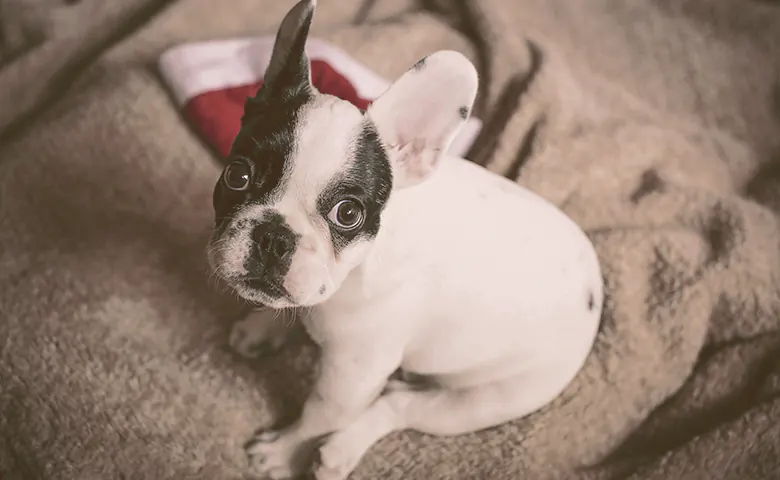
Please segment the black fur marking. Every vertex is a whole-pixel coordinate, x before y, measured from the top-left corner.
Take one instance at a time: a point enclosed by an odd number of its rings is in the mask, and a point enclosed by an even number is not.
[[[425,65],[427,58],[428,57],[423,57],[414,64],[412,68],[415,71],[419,71],[423,69]]]
[[[379,138],[376,127],[370,120],[365,120],[354,142],[354,160],[347,171],[335,177],[319,196],[317,203],[320,214],[325,218],[335,204],[346,197],[354,197],[365,207],[364,220],[361,228],[348,232],[342,231],[328,222],[336,255],[352,242],[360,238],[371,238],[379,232],[381,213],[390,195],[392,187],[392,170],[388,158]]]
[[[284,18],[277,34],[273,52],[261,86],[255,97],[247,99],[241,121],[241,128],[232,145],[226,164],[240,157],[250,164],[252,185],[244,192],[232,192],[224,186],[222,177],[215,188],[213,199],[217,228],[235,213],[241,205],[249,203],[267,203],[284,188],[284,178],[292,169],[290,156],[294,147],[296,127],[301,109],[313,99],[309,70],[309,61],[305,53],[305,45],[314,12],[313,5],[300,2]]]
[[[271,99],[249,98],[247,102],[241,128],[232,146],[227,163],[237,158],[243,158],[251,167],[251,186],[247,190],[238,192],[225,187],[222,175],[214,189],[213,200],[216,222],[218,226],[233,216],[243,204],[266,204],[275,199],[283,190],[286,178],[292,170],[291,157],[294,149],[295,135],[301,109],[314,98],[306,91],[294,96]]]
[[[588,294],[588,301],[587,305],[589,311],[593,311],[595,307],[595,299],[593,291],[589,291]]]
[[[252,227],[252,237],[255,249],[244,261],[244,267],[250,275],[245,281],[246,286],[252,289],[257,290],[274,299],[283,297],[289,299],[289,294],[283,286],[283,280],[289,270],[293,255],[297,247],[299,236],[293,231],[280,214],[273,212],[266,212],[261,221],[255,223]]]
[[[326,287],[323,283],[319,289],[319,294],[321,295],[325,293],[326,291]]]
[[[459,116],[462,118],[460,119],[466,120],[468,117],[469,113],[469,109],[467,106],[463,106],[459,108]]]

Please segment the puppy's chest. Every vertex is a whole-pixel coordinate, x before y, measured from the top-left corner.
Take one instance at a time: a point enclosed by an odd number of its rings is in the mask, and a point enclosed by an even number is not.
[[[315,308],[309,312],[306,316],[301,319],[303,325],[311,339],[318,345],[324,345],[332,338],[333,334],[332,329],[327,328],[328,326],[323,320],[321,313]]]

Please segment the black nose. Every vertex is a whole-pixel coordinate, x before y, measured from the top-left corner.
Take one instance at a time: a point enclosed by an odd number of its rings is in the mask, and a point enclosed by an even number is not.
[[[255,226],[252,233],[252,237],[255,243],[257,259],[261,270],[267,275],[282,276],[287,273],[297,242],[297,237],[281,217],[279,218],[270,218]]]

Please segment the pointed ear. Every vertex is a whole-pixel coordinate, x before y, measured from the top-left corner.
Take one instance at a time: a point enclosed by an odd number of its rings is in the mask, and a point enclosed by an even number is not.
[[[463,55],[454,51],[444,50],[433,54],[419,61],[386,90],[369,108],[366,113],[376,126],[379,136],[386,148],[393,170],[395,188],[413,185],[425,179],[431,174],[469,116],[477,93],[478,75],[474,65]]]
[[[316,7],[316,0],[301,0],[287,13],[278,30],[269,64],[264,75],[263,85],[256,96],[274,95],[311,89],[311,81],[309,60],[305,52],[305,46]]]

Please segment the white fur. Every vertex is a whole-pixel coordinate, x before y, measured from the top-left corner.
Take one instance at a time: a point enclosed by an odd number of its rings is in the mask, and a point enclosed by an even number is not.
[[[590,351],[598,328],[603,300],[602,281],[598,259],[588,237],[558,209],[533,193],[464,160],[442,154],[463,122],[457,113],[461,106],[471,107],[476,93],[477,75],[468,59],[453,51],[431,54],[421,68],[408,71],[366,113],[376,124],[387,149],[395,176],[394,190],[382,216],[382,227],[373,242],[361,242],[338,260],[329,252],[324,220],[312,217],[312,202],[323,185],[345,167],[348,133],[359,123],[359,113],[328,97],[310,111],[301,132],[288,189],[276,205],[308,245],[297,253],[286,284],[310,307],[300,319],[322,350],[318,379],[298,421],[278,432],[263,432],[248,449],[256,470],[270,478],[285,478],[305,471],[322,435],[333,433],[319,450],[320,460],[314,471],[319,480],[345,479],[373,443],[394,430],[413,429],[436,435],[456,435],[490,427],[530,414],[554,400],[578,372]],[[249,356],[257,343],[277,340],[284,330],[272,326],[274,310],[261,310],[239,324],[231,342],[234,348]],[[403,382],[386,383],[398,366],[427,378],[428,386],[418,390]],[[312,291],[329,278],[328,292],[319,299]]]
[[[286,277],[285,286],[299,306],[307,306],[326,300],[356,264],[335,257],[332,251],[329,231],[325,220],[317,212],[317,198],[331,179],[343,171],[349,156],[345,153],[351,148],[352,140],[363,119],[363,115],[351,104],[329,95],[319,95],[314,105],[306,107],[304,119],[298,133],[296,150],[293,156],[295,160],[286,191],[280,201],[273,207],[283,215],[294,231],[301,235],[300,244],[294,255],[290,270]],[[326,285],[325,293],[318,293],[321,285]],[[359,243],[352,248],[362,247]]]

